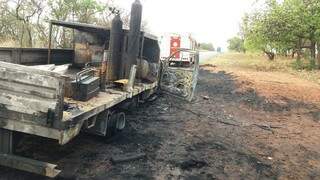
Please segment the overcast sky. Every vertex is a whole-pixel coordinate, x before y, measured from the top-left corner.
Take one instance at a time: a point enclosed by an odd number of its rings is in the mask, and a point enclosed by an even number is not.
[[[253,5],[256,0],[140,0],[143,5],[143,19],[148,22],[148,27],[154,34],[159,35],[166,32],[185,33],[192,33],[199,42],[212,42],[216,47],[219,46],[225,48],[227,39],[237,34],[239,30],[239,24],[244,13],[251,10]],[[115,3],[126,10],[130,10],[131,3],[135,0],[114,0]]]

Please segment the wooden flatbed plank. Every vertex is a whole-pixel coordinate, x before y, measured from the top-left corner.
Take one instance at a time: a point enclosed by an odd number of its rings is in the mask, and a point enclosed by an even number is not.
[[[63,122],[74,119],[79,116],[83,115],[84,113],[92,111],[95,109],[106,109],[113,106],[126,99],[126,93],[117,90],[117,94],[113,92],[114,93],[103,92],[99,92],[99,94],[88,101],[84,102],[80,101],[76,101],[67,97],[65,100],[66,103],[75,104],[77,105],[77,108],[68,112],[64,112]]]
[[[133,96],[137,95],[146,90],[151,89],[157,86],[157,82],[151,84],[141,83],[140,83],[134,86],[134,91],[131,93],[113,89],[108,89],[107,92],[99,92],[99,94],[95,97],[86,102],[78,101],[69,98],[65,98],[65,102],[71,104],[76,104],[77,106],[76,110],[66,111],[65,110],[62,122],[70,121],[74,119],[77,119],[77,117],[87,118],[89,117],[84,115],[87,113],[92,114],[94,114],[95,109],[100,109],[99,113],[100,112],[113,106]]]
[[[7,107],[8,108],[0,108],[0,118],[16,120],[17,121],[23,122],[31,124],[39,125],[43,126],[47,126],[47,114],[45,113],[38,113],[37,116],[34,116],[34,114],[23,113],[22,111],[16,112],[18,111],[11,110]]]
[[[11,69],[16,70],[16,72],[21,73],[28,73],[35,74],[39,76],[45,76],[57,78],[63,78],[63,75],[61,75],[57,73],[49,71],[40,70],[33,68],[29,66],[22,65],[16,64],[5,62],[0,61],[0,71],[1,73],[3,69],[4,70],[8,68]]]
[[[61,133],[59,130],[42,126],[31,124],[19,121],[8,119],[0,118],[0,128],[3,128],[9,130],[21,132],[28,134],[31,134],[39,136],[48,138],[53,139],[59,140],[61,137]]]
[[[32,84],[24,84],[17,82],[4,80],[0,78],[0,89],[16,92],[25,95],[36,95],[40,98],[48,98],[52,99],[56,98],[56,90],[51,88],[39,86],[35,86]]]
[[[27,110],[30,111],[30,114],[35,114],[38,112],[47,113],[49,108],[50,109],[55,109],[58,105],[55,99],[41,99],[34,95],[25,95],[14,92],[10,92],[5,90],[0,89],[0,101],[6,108],[6,106],[16,108],[15,110],[19,110],[17,111],[18,113],[20,108],[22,112]]]
[[[58,142],[62,145],[67,143],[76,136],[78,135],[81,129],[83,122],[87,119],[93,116],[98,114],[103,111],[114,106],[131,97],[137,95],[146,90],[151,89],[157,86],[157,82],[150,84],[146,84],[142,83],[138,84],[134,87],[134,91],[130,93],[122,91],[115,89],[107,89],[107,92],[101,92],[95,97],[86,102],[78,101],[69,98],[65,98],[65,103],[76,104],[77,108],[68,112],[64,111],[63,117],[64,127],[61,127],[61,129],[66,129],[61,132],[61,137]]]

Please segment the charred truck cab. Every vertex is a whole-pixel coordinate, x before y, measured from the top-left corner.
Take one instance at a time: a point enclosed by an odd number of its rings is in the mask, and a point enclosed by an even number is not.
[[[113,19],[111,28],[88,24],[53,20],[50,22],[49,43],[49,49],[0,48],[0,165],[6,166],[46,176],[53,177],[60,173],[56,165],[22,157],[14,154],[13,137],[14,132],[24,133],[56,140],[61,145],[68,143],[82,131],[96,135],[109,137],[125,128],[126,121],[124,109],[130,104],[134,104],[145,100],[159,89],[187,100],[192,99],[197,77],[198,63],[191,68],[172,68],[167,65],[169,61],[160,61],[160,50],[157,37],[142,31],[141,26],[142,5],[136,0],[132,6],[129,30],[124,29],[122,21],[118,13]],[[52,49],[51,44],[52,26],[60,26],[64,28],[72,28],[75,32],[73,49]]]

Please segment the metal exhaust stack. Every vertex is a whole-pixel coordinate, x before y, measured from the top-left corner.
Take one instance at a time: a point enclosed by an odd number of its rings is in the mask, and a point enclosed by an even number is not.
[[[110,34],[110,38],[109,47],[110,53],[108,65],[108,71],[107,69],[108,75],[107,73],[108,82],[118,80],[120,75],[119,70],[120,72],[121,64],[121,45],[123,33],[123,23],[121,19],[119,14],[117,14],[112,21],[112,25]]]
[[[142,13],[142,6],[139,0],[136,0],[132,5],[131,9],[130,28],[128,36],[128,41],[127,58],[125,58],[124,67],[125,68],[124,73],[124,77],[127,78],[129,77],[130,71],[132,65],[137,65],[137,60],[139,53],[140,35],[141,31]]]

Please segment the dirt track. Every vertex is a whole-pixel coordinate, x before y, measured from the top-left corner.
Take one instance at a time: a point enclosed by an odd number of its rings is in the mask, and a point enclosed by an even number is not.
[[[58,164],[64,172],[59,179],[320,179],[320,86],[294,77],[288,74],[259,72],[252,72],[237,70],[222,70],[215,67],[206,66],[201,68],[195,101],[189,104],[166,95],[160,95],[156,101],[143,105],[136,111],[129,114],[129,124],[125,131],[110,141],[84,134],[77,138],[71,143],[63,147],[57,146],[45,140],[31,141],[32,137],[25,138],[24,144],[20,145],[20,152],[26,155]],[[147,156],[139,160],[116,164],[112,164],[110,160],[111,155],[124,154],[130,152],[145,152]],[[39,176],[4,168],[0,168],[0,179],[44,179]],[[209,99],[203,98],[208,95]]]

